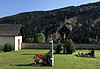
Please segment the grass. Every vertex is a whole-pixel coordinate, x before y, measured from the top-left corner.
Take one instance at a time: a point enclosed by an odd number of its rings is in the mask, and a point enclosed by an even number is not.
[[[78,50],[74,53],[70,55],[62,54],[56,54],[54,55],[55,61],[55,65],[52,67],[44,66],[38,67],[40,66],[32,66],[30,65],[33,61],[34,60],[33,57],[35,54],[43,54],[48,52],[48,50],[29,49],[23,49],[25,50],[17,51],[9,52],[3,53],[5,52],[0,53],[0,69],[100,69],[100,50],[96,50],[95,53],[96,51],[96,58],[90,58],[78,57],[74,56],[75,54],[81,51],[82,53],[82,51],[89,52],[86,50]]]

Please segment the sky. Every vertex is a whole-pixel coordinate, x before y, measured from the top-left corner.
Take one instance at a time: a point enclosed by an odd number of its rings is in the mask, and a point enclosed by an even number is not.
[[[0,0],[0,18],[13,15],[24,12],[37,11],[45,11],[50,10],[57,9],[70,6],[78,6],[84,4],[96,2],[100,1],[100,0]]]

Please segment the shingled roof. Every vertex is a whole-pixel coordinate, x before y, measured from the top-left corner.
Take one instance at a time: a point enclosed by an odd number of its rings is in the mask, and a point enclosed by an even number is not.
[[[18,24],[0,24],[0,36],[16,36],[21,35],[21,29],[22,25]]]
[[[59,32],[60,30],[63,31],[61,29],[64,27],[68,28],[66,30],[72,31],[72,26],[68,23],[63,24],[60,28],[58,28],[57,32]]]

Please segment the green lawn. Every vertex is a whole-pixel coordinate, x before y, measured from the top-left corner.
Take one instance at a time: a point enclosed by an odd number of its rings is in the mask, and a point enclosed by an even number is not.
[[[78,50],[74,53],[72,55],[60,54],[56,54],[54,55],[55,61],[55,65],[52,67],[44,66],[38,67],[40,66],[32,66],[30,65],[33,61],[34,60],[33,57],[35,54],[41,54],[39,53],[43,54],[48,52],[48,50],[29,49],[23,49],[25,50],[17,51],[2,53],[0,53],[0,69],[100,69],[100,50],[96,50],[95,52],[96,54],[96,58],[90,58],[78,57],[74,56],[77,52],[82,51],[89,52],[85,50]]]

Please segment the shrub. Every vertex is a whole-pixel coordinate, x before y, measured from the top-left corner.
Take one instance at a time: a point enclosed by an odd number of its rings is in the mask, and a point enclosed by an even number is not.
[[[75,44],[74,43],[71,39],[67,41],[66,46],[67,49],[66,50],[68,54],[73,54],[71,53],[75,52]]]
[[[58,43],[55,49],[55,53],[59,54],[62,50],[62,44],[59,43],[59,45]]]
[[[4,52],[8,52],[14,50],[13,46],[11,44],[7,43],[6,43],[4,47]]]
[[[42,33],[38,33],[37,38],[38,43],[44,43],[45,41],[45,35]]]

